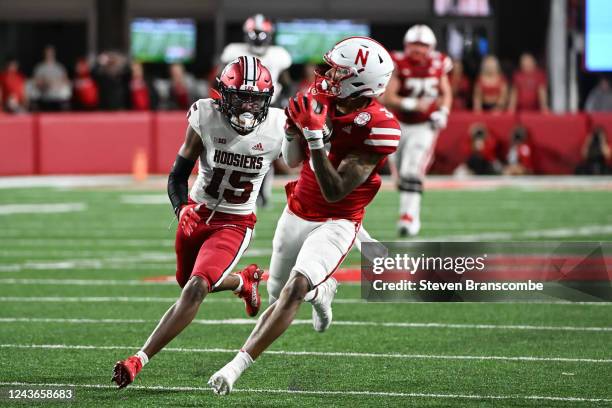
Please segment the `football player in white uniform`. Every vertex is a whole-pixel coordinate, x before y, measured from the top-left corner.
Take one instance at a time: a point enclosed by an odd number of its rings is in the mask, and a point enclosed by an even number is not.
[[[224,49],[221,55],[220,60],[222,64],[226,64],[239,56],[246,55],[254,56],[260,59],[270,72],[275,89],[272,99],[272,105],[280,95],[282,87],[279,83],[279,79],[282,73],[288,69],[292,64],[292,60],[291,56],[285,48],[272,44],[274,28],[272,21],[261,14],[257,14],[248,18],[243,25],[243,29],[245,40],[243,43],[230,43]]]
[[[257,14],[248,18],[243,25],[243,29],[245,40],[243,43],[230,43],[224,49],[220,58],[221,64],[226,64],[239,56],[246,55],[254,56],[260,59],[264,65],[269,69],[274,85],[275,91],[271,102],[274,105],[281,93],[282,87],[279,81],[280,75],[287,75],[286,70],[292,65],[292,59],[290,54],[282,46],[272,45],[274,27],[272,22],[261,14]],[[264,180],[258,200],[259,205],[266,206],[270,203],[272,190],[272,181],[274,173],[273,166],[271,170],[267,175]]]
[[[446,127],[452,100],[452,94],[448,74],[452,67],[452,63],[449,57],[435,50],[436,40],[434,33],[427,25],[415,25],[406,32],[404,39],[404,53],[393,53],[396,69],[383,98],[383,103],[394,112],[400,122],[402,131],[401,141],[397,152],[394,156],[399,175],[400,205],[400,216],[398,227],[400,236],[414,236],[421,230],[420,209],[424,178],[432,158],[437,136],[440,130]]]
[[[311,302],[313,309],[313,326],[316,331],[324,331],[329,327],[332,317],[331,305],[336,289],[336,281],[332,276],[354,243],[367,207],[379,190],[381,181],[378,171],[399,143],[401,133],[399,124],[392,114],[378,102],[377,97],[384,92],[394,67],[392,58],[382,45],[367,37],[351,37],[339,42],[323,57],[329,66],[327,70],[319,73],[308,93],[300,93],[289,101],[286,137],[283,146],[283,157],[289,166],[294,167],[303,162],[298,180],[288,183],[286,187],[288,203],[277,225],[274,238],[268,289],[272,303],[262,315],[251,334],[235,358],[211,376],[208,383],[217,394],[228,394],[238,378],[291,324],[303,301]],[[327,141],[324,130],[329,119],[334,132]]]
[[[193,104],[187,115],[188,121],[185,141],[179,151],[168,180],[168,195],[179,221],[175,244],[177,262],[176,279],[182,291],[178,300],[165,314],[140,351],[115,365],[112,379],[120,389],[130,384],[145,364],[174,338],[193,320],[204,298],[211,292],[231,290],[244,299],[248,316],[256,316],[261,303],[257,286],[263,272],[254,264],[237,273],[231,272],[249,244],[256,219],[254,212],[256,197],[262,181],[272,162],[280,156],[286,114],[281,109],[269,108],[274,89],[271,73],[256,57],[242,56],[227,65],[218,78],[215,99],[202,99]],[[197,159],[199,163],[198,176],[188,195],[188,180]]]

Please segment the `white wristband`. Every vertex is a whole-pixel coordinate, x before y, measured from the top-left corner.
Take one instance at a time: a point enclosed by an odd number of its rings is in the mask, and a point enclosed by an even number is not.
[[[323,130],[311,130],[304,128],[302,132],[308,144],[310,150],[315,150],[324,148],[323,135]]]
[[[416,110],[417,104],[417,98],[406,97],[401,100],[400,105],[401,109],[404,111],[412,111]]]

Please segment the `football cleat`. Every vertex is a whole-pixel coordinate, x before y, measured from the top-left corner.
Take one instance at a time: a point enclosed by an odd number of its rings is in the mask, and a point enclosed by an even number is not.
[[[231,368],[227,364],[225,367],[213,374],[210,378],[207,383],[212,389],[215,394],[220,395],[227,395],[232,391],[233,385],[237,376],[235,373],[231,372]]]
[[[407,214],[403,214],[398,222],[398,234],[403,238],[412,236],[416,236],[419,232],[421,226],[419,218],[414,218]]]
[[[142,363],[139,357],[135,356],[131,356],[125,360],[117,362],[114,367],[113,374],[111,381],[116,383],[120,389],[125,387],[133,382],[137,374],[141,371],[142,367]]]
[[[317,292],[314,298],[311,302],[312,306],[313,329],[318,332],[323,332],[327,330],[331,324],[332,320],[332,302],[337,291],[337,281],[332,277],[330,277],[316,288]]]
[[[241,290],[237,295],[242,298],[245,304],[245,309],[248,316],[253,317],[258,314],[261,304],[261,297],[260,297],[258,285],[263,275],[263,270],[259,268],[256,264],[251,264],[238,273],[242,278],[243,285]]]

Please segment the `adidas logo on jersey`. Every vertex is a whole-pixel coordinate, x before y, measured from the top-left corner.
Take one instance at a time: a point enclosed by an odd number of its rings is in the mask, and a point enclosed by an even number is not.
[[[262,143],[258,143],[250,148],[252,149],[250,150],[263,151],[264,149]]]
[[[346,126],[342,128],[343,132],[350,134],[352,130],[352,126],[350,125],[348,126]]]

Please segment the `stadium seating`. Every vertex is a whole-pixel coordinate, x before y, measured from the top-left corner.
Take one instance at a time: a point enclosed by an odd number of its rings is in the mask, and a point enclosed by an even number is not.
[[[10,116],[0,116],[0,175],[53,174],[99,174],[130,173],[136,153],[143,150],[148,156],[150,172],[165,173],[169,171],[184,136],[186,123],[184,112],[135,113],[131,112],[114,113],[69,113]],[[448,128],[441,133],[435,152],[435,161],[431,171],[440,174],[449,174],[464,160],[469,136],[468,130],[473,123],[481,122],[487,125],[492,136],[496,138],[502,150],[507,149],[512,128],[521,122],[529,131],[533,148],[535,171],[539,174],[571,174],[580,159],[580,151],[588,131],[594,126],[600,125],[607,129],[610,144],[612,144],[612,114],[577,114],[555,115],[550,114],[490,115],[458,112],[451,115]]]

